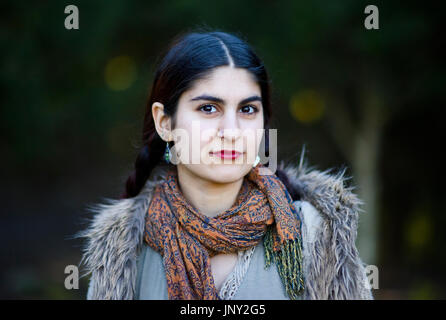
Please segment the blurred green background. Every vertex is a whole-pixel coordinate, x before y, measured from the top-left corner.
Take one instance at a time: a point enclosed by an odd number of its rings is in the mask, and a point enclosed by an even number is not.
[[[372,291],[377,299],[446,299],[446,258],[445,207],[441,165],[445,163],[441,134],[446,77],[441,29],[444,12],[433,4],[407,1],[234,1],[54,1],[3,1],[0,8],[1,82],[0,137],[1,163],[1,264],[0,298],[59,299],[84,299],[87,287],[86,278],[81,279],[79,291],[64,288],[65,266],[79,264],[82,242],[68,238],[85,227],[86,205],[99,202],[105,197],[117,198],[122,191],[137,154],[145,105],[157,58],[175,34],[201,26],[242,33],[264,61],[272,80],[275,126],[278,130],[279,159],[296,162],[305,143],[308,162],[320,170],[345,167],[365,204],[357,244],[363,261],[379,268],[379,289]],[[66,30],[64,7],[71,4],[79,8],[80,30]],[[364,28],[365,8],[370,3],[379,8],[379,30],[368,30]]]

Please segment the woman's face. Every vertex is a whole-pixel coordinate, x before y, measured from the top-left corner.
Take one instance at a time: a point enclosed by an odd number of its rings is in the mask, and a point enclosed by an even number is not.
[[[208,78],[196,82],[195,86],[181,95],[178,104],[174,134],[175,144],[174,150],[179,156],[178,166],[203,179],[219,183],[229,183],[240,179],[249,172],[258,152],[263,132],[264,124],[263,110],[260,87],[254,80],[252,75],[244,69],[226,66],[215,68]],[[232,153],[220,155],[223,150],[239,152],[239,156],[234,158]]]

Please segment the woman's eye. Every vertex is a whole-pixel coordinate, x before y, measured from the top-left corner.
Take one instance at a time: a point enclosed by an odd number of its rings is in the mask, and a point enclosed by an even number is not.
[[[199,107],[199,110],[203,110],[206,113],[213,113],[212,110],[213,107],[215,110],[215,106],[208,104],[206,105],[202,105],[204,106]]]
[[[248,105],[243,107],[239,110],[242,110],[242,113],[253,114],[257,112],[258,112],[258,108],[254,106],[250,105]]]

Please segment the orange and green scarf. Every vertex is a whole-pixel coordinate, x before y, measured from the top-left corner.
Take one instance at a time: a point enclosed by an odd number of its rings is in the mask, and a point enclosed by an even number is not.
[[[261,167],[266,168],[260,164],[250,170],[244,178],[241,189],[233,206],[224,212],[214,217],[207,217],[186,201],[179,187],[176,167],[171,168],[167,173],[166,179],[156,186],[153,197],[146,214],[144,239],[147,244],[162,255],[166,276],[169,299],[199,299],[203,300],[220,299],[214,281],[211,269],[210,257],[220,253],[233,253],[257,245],[263,237],[266,262],[265,268],[270,267],[271,261],[275,263],[289,297],[296,300],[304,288],[304,281],[302,265],[302,253],[301,222],[294,206],[292,198],[281,181],[275,174],[265,175],[258,174]]]

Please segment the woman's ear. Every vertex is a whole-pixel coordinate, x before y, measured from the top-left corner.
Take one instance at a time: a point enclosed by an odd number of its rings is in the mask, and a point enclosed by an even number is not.
[[[162,103],[158,102],[154,102],[152,105],[152,114],[154,121],[155,127],[159,136],[165,141],[171,141],[171,119],[169,116],[165,114],[164,110],[164,106]]]

